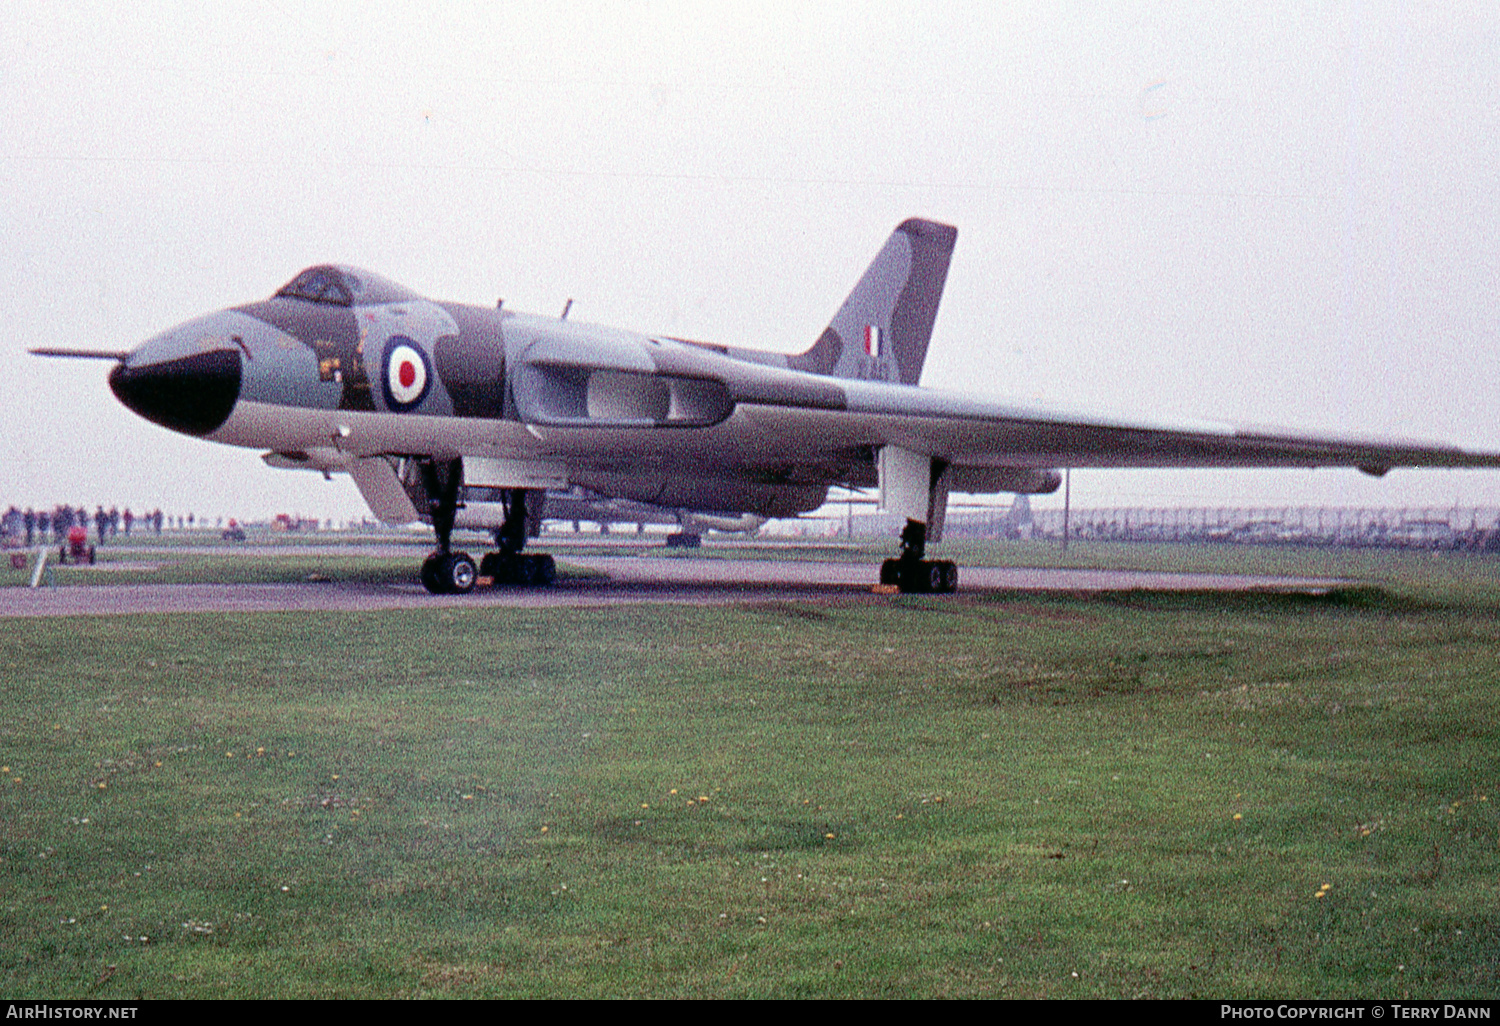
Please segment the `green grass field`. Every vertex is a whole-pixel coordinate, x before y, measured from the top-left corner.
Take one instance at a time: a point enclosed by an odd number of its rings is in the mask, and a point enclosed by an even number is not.
[[[9,998],[638,996],[1107,997],[1494,997],[1500,990],[1499,564],[1490,559],[1171,548],[1172,569],[1224,569],[1215,561],[1358,576],[1372,583],[1322,598],[1206,595],[1038,596],[532,611],[481,608],[360,614],[258,614],[5,621],[0,686],[0,993]],[[1132,563],[1150,551],[1075,548],[1067,559]],[[352,575],[410,574],[409,560],[351,566]],[[1006,561],[1008,549],[974,549],[966,561]],[[284,563],[287,580],[316,571]]]

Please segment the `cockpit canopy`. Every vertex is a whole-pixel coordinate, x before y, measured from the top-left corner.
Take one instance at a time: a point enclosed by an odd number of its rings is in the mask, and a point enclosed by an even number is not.
[[[317,265],[304,270],[275,293],[276,297],[297,299],[326,304],[347,307],[411,301],[422,298],[408,289],[379,275],[348,265]]]

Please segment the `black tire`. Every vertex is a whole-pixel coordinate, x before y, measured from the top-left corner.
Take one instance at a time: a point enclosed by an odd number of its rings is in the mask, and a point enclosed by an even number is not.
[[[465,594],[473,590],[478,574],[478,570],[473,560],[467,553],[459,552],[446,557],[444,568],[444,582],[450,594]]]
[[[897,559],[891,558],[883,561],[880,568],[880,585],[899,585],[901,581],[901,562]]]
[[[951,561],[944,561],[940,563],[942,574],[942,593],[951,594],[957,591],[959,574],[957,565]]]
[[[537,572],[535,576],[535,584],[540,587],[549,587],[555,583],[557,573],[555,558],[549,554],[542,554],[537,557]]]
[[[513,565],[511,577],[511,582],[519,586],[526,587],[533,585],[536,579],[537,565],[536,556],[522,555],[516,558]]]
[[[495,584],[502,584],[507,582],[509,576],[506,565],[505,557],[499,552],[491,552],[484,555],[480,561],[479,570],[481,575],[492,579]]]
[[[898,586],[903,594],[925,594],[929,591],[928,563],[924,562],[903,563],[900,568]]]
[[[944,592],[945,571],[942,561],[925,561],[923,581],[926,593],[939,594]]]
[[[421,569],[421,581],[426,590],[432,594],[446,594],[441,564],[445,558],[438,553],[433,553],[424,560]]]

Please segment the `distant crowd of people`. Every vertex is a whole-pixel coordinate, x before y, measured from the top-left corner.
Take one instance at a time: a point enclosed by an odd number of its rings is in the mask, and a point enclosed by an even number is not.
[[[0,547],[11,549],[86,540],[76,535],[70,540],[69,532],[80,528],[96,537],[99,546],[121,535],[162,534],[163,530],[218,531],[225,540],[242,541],[246,538],[245,525],[236,519],[214,518],[187,513],[182,515],[166,515],[159,509],[143,512],[98,505],[91,514],[85,506],[59,504],[51,508],[20,508],[12,504],[0,517]],[[323,526],[319,519],[279,513],[269,524],[270,530],[316,532]],[[361,523],[366,528],[375,528],[374,522],[366,520]],[[326,521],[327,530],[334,530],[334,520]]]
[[[160,535],[165,521],[170,526],[171,518],[165,517],[160,509],[138,514],[127,508],[123,512],[116,507],[106,510],[100,504],[91,516],[86,508],[60,504],[50,509],[36,509],[28,507],[24,511],[13,505],[0,517],[0,536],[11,542],[21,542],[28,547],[38,543],[47,544],[49,534],[53,542],[62,542],[73,527],[81,527],[87,530],[92,522],[100,544],[118,535],[122,527],[127,537],[135,530],[148,531]],[[193,526],[194,516],[188,513],[186,520],[189,527]],[[183,526],[183,517],[177,517],[177,526]]]

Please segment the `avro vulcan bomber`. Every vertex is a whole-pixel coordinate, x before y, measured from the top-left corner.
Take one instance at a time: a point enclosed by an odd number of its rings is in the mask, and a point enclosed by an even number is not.
[[[1396,466],[1497,467],[1500,455],[1423,442],[1314,435],[1205,421],[1126,418],[927,389],[918,385],[957,233],[948,225],[912,218],[896,228],[822,334],[799,355],[772,354],[493,308],[429,300],[377,274],[335,263],[305,269],[269,298],[193,319],[124,352],[46,349],[34,353],[113,358],[109,384],[122,403],[155,424],[205,440],[263,450],[270,465],[350,473],[376,517],[389,522],[430,521],[437,545],[421,566],[421,580],[434,593],[467,592],[481,575],[517,584],[549,583],[555,572],[551,557],[522,551],[537,531],[547,491],[577,488],[602,496],[716,516],[790,517],[819,508],[831,486],[878,489],[882,506],[904,521],[897,554],[880,565],[879,580],[909,592],[952,592],[959,576],[953,562],[926,558],[926,544],[941,538],[949,492],[1043,494],[1059,487],[1061,467],[1354,467],[1377,476]],[[452,530],[467,495],[481,495],[504,509],[494,550],[477,561],[452,547]]]

